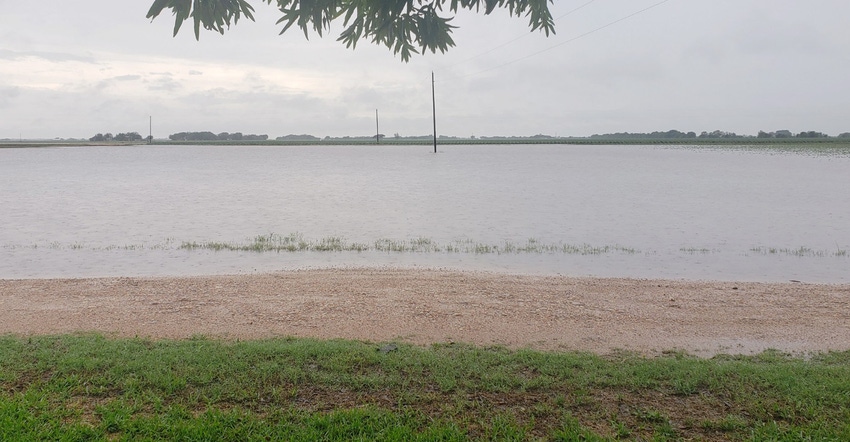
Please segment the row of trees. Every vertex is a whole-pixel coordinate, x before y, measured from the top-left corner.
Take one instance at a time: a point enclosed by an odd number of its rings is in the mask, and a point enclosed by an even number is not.
[[[589,137],[593,139],[678,139],[687,138],[710,139],[751,138],[751,135],[741,135],[731,132],[717,130],[709,132],[703,131],[698,135],[694,132],[683,132],[676,130],[672,130],[664,132],[638,133],[632,133],[626,132],[606,134],[595,134]],[[828,138],[830,135],[815,131],[805,131],[795,134],[788,130],[779,130],[774,132],[758,131],[757,138]],[[844,138],[850,137],[850,133],[842,133],[837,137]]]
[[[169,139],[173,141],[264,141],[269,139],[268,135],[259,135],[251,134],[245,135],[240,132],[232,133],[224,132],[217,134],[207,131],[200,132],[182,132],[169,135]]]
[[[731,132],[716,130],[711,132],[704,131],[700,133],[700,135],[696,138],[709,139],[736,138],[745,137],[745,135],[739,135],[734,132]]]
[[[806,131],[795,134],[787,130],[780,130],[775,132],[769,132],[759,131],[757,137],[760,138],[828,138],[830,135],[815,131]],[[849,137],[850,133],[843,133],[838,136],[841,137]]]
[[[278,141],[320,141],[320,138],[312,135],[306,134],[290,134],[283,136],[275,138]]]
[[[694,132],[685,133],[677,130],[669,130],[671,131],[661,132],[657,131],[649,133],[634,133],[624,132],[608,134],[594,134],[588,138],[623,139],[665,139],[688,138],[697,138],[697,134]],[[708,133],[704,132],[699,137],[707,137]]]
[[[600,139],[623,140],[646,139],[656,140],[665,139],[710,139],[753,138],[749,135],[739,135],[733,132],[727,132],[718,130],[710,132],[703,131],[698,135],[694,132],[683,132],[676,130],[664,131],[666,132],[635,133],[625,132],[590,135],[589,139]],[[169,139],[173,141],[264,141],[269,139],[268,135],[260,135],[224,132],[217,134],[207,131],[201,132],[182,132],[169,135]],[[773,132],[759,131],[756,137],[761,138],[789,139],[796,138],[810,139],[819,138],[829,138],[829,135],[815,131],[805,131],[795,134],[788,130],[780,130]],[[115,135],[111,133],[99,133],[88,139],[92,142],[135,142],[147,140],[151,137],[143,137],[137,132],[128,132]],[[290,134],[285,136],[277,137],[277,141],[321,141],[319,137],[307,134]],[[480,136],[480,139],[523,139],[556,138],[549,135],[540,134],[529,137]],[[374,135],[358,137],[323,137],[327,141],[338,141],[375,139]],[[406,140],[430,139],[433,135],[409,136],[402,136],[397,133],[392,137],[397,140],[408,139]],[[850,138],[850,132],[846,132],[836,136],[840,138]],[[442,135],[438,138],[459,138]],[[381,133],[380,138],[386,138]],[[473,135],[471,139],[477,138]]]
[[[127,142],[142,141],[144,138],[137,132],[130,132],[126,133],[121,133],[114,135],[111,133],[107,133],[105,134],[99,133],[89,139],[89,141],[94,142]]]

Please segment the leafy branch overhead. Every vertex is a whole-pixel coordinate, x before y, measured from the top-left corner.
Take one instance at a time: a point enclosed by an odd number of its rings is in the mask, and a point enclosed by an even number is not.
[[[554,32],[554,24],[548,5],[554,0],[259,0],[269,4],[275,1],[282,14],[277,23],[283,25],[281,35],[296,24],[308,38],[311,29],[321,37],[329,29],[333,21],[342,19],[344,29],[337,39],[352,49],[361,39],[367,39],[376,44],[385,45],[401,56],[407,62],[414,53],[418,54],[427,50],[445,52],[455,44],[451,35],[454,26],[450,24],[453,17],[444,16],[465,9],[489,14],[498,8],[505,9],[513,16],[527,17],[532,31],[540,30],[547,35]],[[174,33],[175,37],[184,22],[191,18],[193,22],[195,37],[199,39],[201,28],[224,33],[225,29],[238,22],[243,16],[253,21],[254,8],[246,0],[155,0],[147,14],[147,18],[154,19],[166,9],[171,9],[175,18]]]

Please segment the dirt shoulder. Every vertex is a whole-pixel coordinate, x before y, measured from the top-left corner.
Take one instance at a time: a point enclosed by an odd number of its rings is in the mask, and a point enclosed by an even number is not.
[[[742,283],[514,275],[494,273],[407,269],[325,269],[250,275],[196,277],[0,280],[0,333],[21,335],[97,332],[113,336],[139,336],[157,338],[183,338],[199,335],[229,339],[247,339],[288,336],[366,340],[375,342],[398,341],[420,344],[459,342],[552,350],[580,350],[606,354],[621,349],[650,354],[676,349],[704,356],[720,353],[747,354],[773,348],[790,352],[850,350],[850,285],[820,285],[793,283]]]

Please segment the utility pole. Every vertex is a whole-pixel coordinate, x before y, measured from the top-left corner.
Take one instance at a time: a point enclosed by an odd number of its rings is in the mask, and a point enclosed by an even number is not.
[[[148,139],[149,143],[147,144],[152,144],[153,137],[152,136],[152,116],[149,116],[149,135]]]
[[[436,119],[435,84],[435,78],[433,70],[432,72],[432,104],[433,126],[433,135],[434,149],[434,153],[437,153],[437,136]]]
[[[376,109],[376,144],[380,144],[380,133],[379,126],[378,113],[378,109]]]

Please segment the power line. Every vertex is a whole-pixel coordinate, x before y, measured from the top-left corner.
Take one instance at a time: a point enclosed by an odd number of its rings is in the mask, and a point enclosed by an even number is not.
[[[590,35],[645,12],[670,1],[671,0],[662,0],[652,5],[609,23],[549,47],[541,50],[501,64],[496,66],[469,74],[452,77],[454,79],[464,78],[477,75],[504,67],[533,57]]]
[[[525,33],[515,38],[479,54],[457,63],[448,67],[450,68],[456,66],[461,65],[502,48],[521,39],[525,38],[531,35],[531,33]],[[580,10],[597,0],[591,0],[555,18],[554,20],[558,20],[568,16]]]
[[[572,14],[573,13],[581,9],[594,2],[596,0],[591,0],[557,17],[553,20],[558,20]]]

